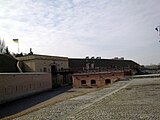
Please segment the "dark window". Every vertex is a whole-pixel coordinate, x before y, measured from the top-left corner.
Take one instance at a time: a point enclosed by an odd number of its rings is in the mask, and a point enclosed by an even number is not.
[[[91,85],[96,85],[96,80],[91,80]]]
[[[105,84],[107,84],[111,83],[111,80],[110,79],[106,79],[105,82]]]
[[[51,66],[51,71],[52,75],[56,75],[57,73],[57,67],[54,65]]]
[[[47,68],[44,67],[43,70],[45,72],[47,72]]]
[[[86,80],[81,80],[81,85],[86,85]]]
[[[65,69],[62,67],[61,70],[62,71]]]

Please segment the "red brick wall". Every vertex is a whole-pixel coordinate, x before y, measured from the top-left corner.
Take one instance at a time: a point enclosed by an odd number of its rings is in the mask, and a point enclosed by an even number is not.
[[[13,73],[9,74],[7,73],[5,74],[0,74],[0,104],[5,103],[5,102],[13,100],[21,97],[24,96],[38,92],[39,92],[53,88],[52,87],[51,76],[50,74],[36,73]]]
[[[99,87],[104,86],[106,85],[105,80],[109,79],[111,83],[112,83],[120,79],[123,79],[124,77],[124,72],[120,71],[116,71],[118,72],[104,72],[94,73],[90,73],[74,74],[72,77],[73,83],[73,87],[77,88],[82,87]],[[86,85],[81,85],[81,80],[85,80],[86,81]],[[96,81],[96,85],[91,85],[91,80],[95,80]]]

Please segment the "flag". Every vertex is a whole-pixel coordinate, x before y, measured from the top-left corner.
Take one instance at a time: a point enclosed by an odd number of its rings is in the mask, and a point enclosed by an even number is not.
[[[157,31],[159,31],[157,26],[155,29]]]
[[[14,42],[17,43],[19,42],[18,39],[13,39]]]
[[[160,25],[155,28],[155,29],[159,34],[160,37]]]
[[[160,32],[160,25],[156,27],[155,30],[158,32]]]

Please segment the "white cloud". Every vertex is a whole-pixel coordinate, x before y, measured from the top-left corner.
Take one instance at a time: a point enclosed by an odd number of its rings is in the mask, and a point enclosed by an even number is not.
[[[18,38],[20,41],[20,50],[23,52],[29,52],[29,47],[33,48],[33,52],[40,54],[60,55],[72,57],[85,57],[86,55],[95,56],[102,56],[106,58],[110,57],[119,56],[123,56],[129,59],[135,60],[142,64],[159,63],[160,59],[158,43],[159,39],[157,34],[153,28],[160,24],[160,13],[159,0],[140,0],[142,1],[137,0],[131,1],[133,0],[100,0],[56,0],[52,1],[48,0],[41,0],[37,1],[33,0],[14,0],[14,2],[11,0],[6,0],[0,3],[0,37],[4,37],[8,46],[11,51],[16,52],[17,48],[16,44],[12,42],[12,38]],[[151,55],[150,59],[147,58]]]

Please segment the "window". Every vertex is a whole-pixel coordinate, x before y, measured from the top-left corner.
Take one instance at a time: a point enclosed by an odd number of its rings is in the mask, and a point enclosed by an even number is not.
[[[86,85],[86,80],[81,80],[81,85]]]
[[[112,82],[111,81],[110,79],[106,79],[105,82],[106,85]]]
[[[63,69],[65,68],[61,67],[61,71],[65,70]]]
[[[47,72],[47,68],[45,66],[43,69],[44,72]]]
[[[96,85],[96,80],[91,80],[91,85]]]

